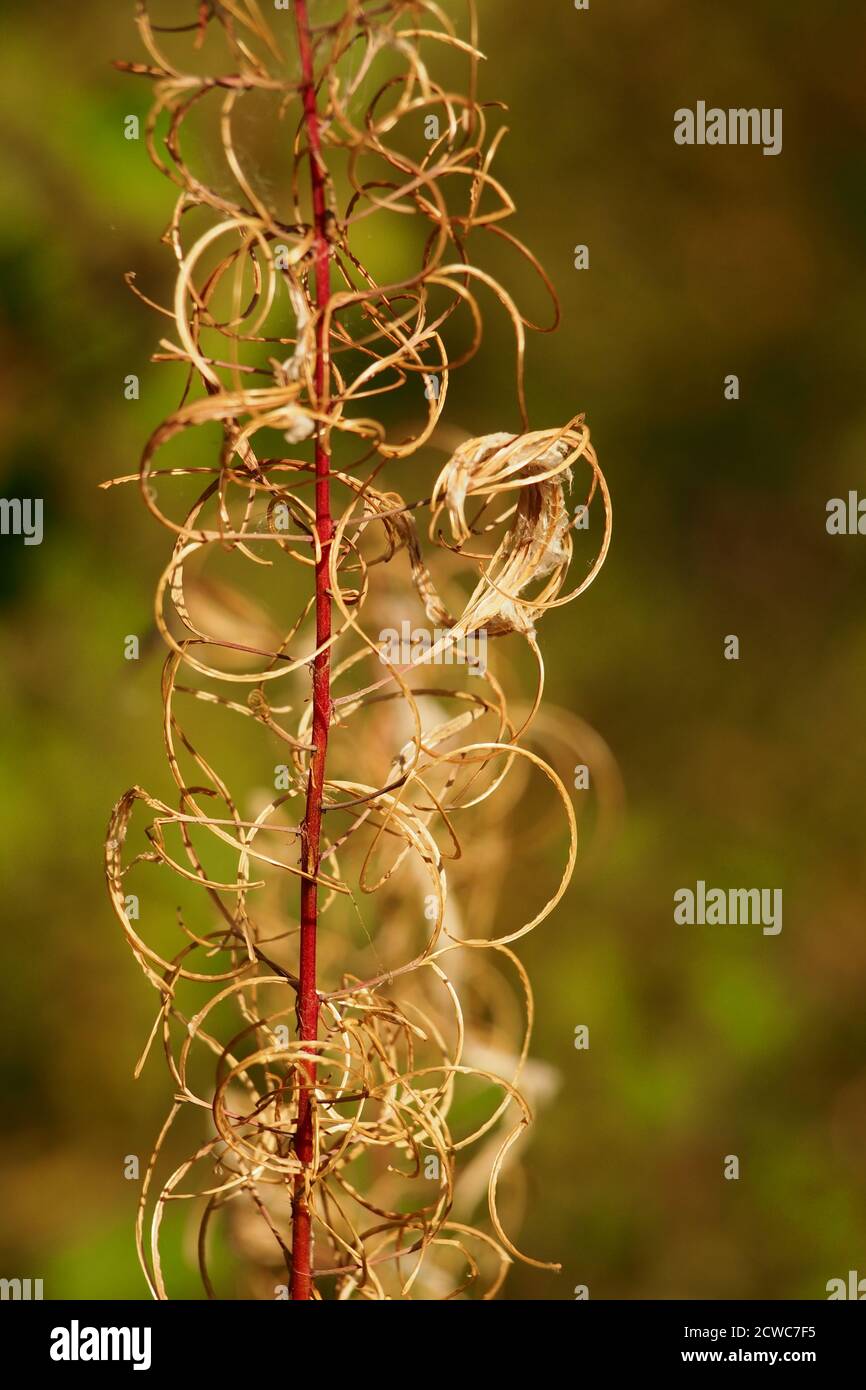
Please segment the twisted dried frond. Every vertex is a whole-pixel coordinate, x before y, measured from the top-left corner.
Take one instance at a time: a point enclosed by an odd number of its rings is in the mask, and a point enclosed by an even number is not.
[[[550,290],[539,263],[503,226],[514,206],[491,169],[504,128],[489,129],[498,109],[478,100],[479,51],[472,3],[464,38],[436,0],[341,0],[267,21],[255,0],[211,0],[165,29],[140,2],[137,21],[147,61],[118,65],[155,84],[146,140],[152,161],[179,189],[165,239],[177,262],[173,303],[163,306],[129,283],[167,322],[156,359],[185,367],[183,399],[145,445],[138,478],[146,507],[174,538],[156,590],[155,623],[168,649],[162,683],[164,739],[175,795],[167,801],[134,787],[117,803],[105,857],[111,899],[130,946],[161,1002],[147,1051],[161,1039],[176,1097],[142,1184],[138,1251],[154,1297],[169,1297],[160,1256],[160,1225],[173,1208],[193,1208],[204,1291],[220,1297],[209,1269],[210,1233],[216,1221],[246,1271],[244,1289],[270,1298],[284,1271],[297,1297],[494,1297],[513,1259],[551,1269],[518,1250],[506,1230],[498,1187],[507,1165],[511,1210],[520,1202],[512,1151],[552,1082],[528,1057],[534,1009],[528,978],[511,945],[547,918],[562,899],[576,860],[576,818],[563,779],[533,746],[544,678],[536,625],[592,583],[610,544],[611,501],[582,415],[557,428],[529,430],[522,380],[527,318],[508,292],[469,258],[493,236]],[[463,439],[440,466],[449,376],[481,346],[483,296],[513,326],[518,430]],[[509,822],[521,805],[535,807],[536,870],[523,895],[509,888]],[[597,552],[569,589],[574,499],[591,510]],[[438,631],[398,660],[383,652],[382,629],[425,614]],[[176,938],[148,912],[146,874],[170,875],[178,902]],[[527,643],[538,671],[534,698],[513,703],[511,643]],[[459,665],[456,649],[478,633],[496,640],[489,664]],[[246,151],[273,141],[279,177],[269,178]],[[551,868],[549,812],[568,829],[561,862]],[[553,733],[575,749],[589,737],[583,727]],[[436,78],[461,64],[460,92]],[[188,1118],[211,1112],[208,1138]],[[145,903],[140,923],[130,907],[132,891]],[[487,1220],[475,1210],[486,1188]]]

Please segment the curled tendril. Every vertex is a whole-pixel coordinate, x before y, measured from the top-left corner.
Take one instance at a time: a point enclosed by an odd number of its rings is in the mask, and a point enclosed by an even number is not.
[[[511,947],[560,903],[576,863],[577,821],[563,778],[531,745],[549,740],[593,763],[605,826],[620,794],[607,749],[577,718],[539,711],[545,674],[535,628],[544,614],[581,594],[602,566],[611,536],[611,499],[582,415],[557,428],[529,430],[523,385],[525,331],[535,326],[503,287],[469,260],[468,241],[503,243],[550,295],[557,325],[556,297],[538,261],[502,225],[514,204],[491,170],[504,128],[488,135],[492,106],[479,102],[476,18],[470,1],[466,39],[436,0],[346,0],[312,31],[334,290],[323,308],[312,292],[314,230],[303,192],[311,151],[298,100],[290,29],[265,20],[255,0],[208,0],[184,23],[160,26],[142,1],[136,19],[148,61],[117,65],[155,83],[146,137],[150,159],[179,189],[165,239],[177,262],[173,300],[166,307],[128,283],[168,323],[155,360],[182,366],[187,378],[180,403],[145,445],[137,478],[146,507],[174,538],[156,589],[155,624],[168,649],[162,683],[164,740],[176,805],[134,787],[117,803],[108,832],[105,869],[115,914],[161,1005],[137,1072],[160,1038],[176,1096],[143,1179],[137,1231],[140,1257],[153,1297],[169,1297],[158,1237],[178,1203],[197,1213],[195,1248],[206,1295],[219,1297],[209,1255],[218,1216],[255,1296],[271,1297],[291,1259],[292,1189],[302,1178],[314,1218],[316,1298],[495,1297],[513,1259],[553,1269],[520,1252],[506,1233],[498,1189],[507,1169],[512,1212],[520,1196],[512,1154],[552,1081],[529,1055],[534,1010],[528,976]],[[321,867],[321,1028],[315,1043],[296,1038],[297,904],[303,807],[311,756],[312,571],[322,553],[311,496],[313,435],[329,439],[336,518],[330,560],[333,736],[324,793],[325,831]],[[519,431],[454,440],[438,473],[429,466],[448,438],[442,420],[451,373],[479,350],[485,293],[513,325]],[[537,900],[516,924],[502,896],[511,854],[507,818],[534,797]],[[133,908],[129,889],[149,870],[168,876],[181,896],[176,936]],[[423,613],[441,632],[402,663],[383,658],[380,630],[392,616]],[[282,139],[282,188],[270,188],[248,153],[244,108]],[[417,268],[387,283],[361,258],[402,233],[417,243]],[[571,498],[592,512],[600,541],[579,582],[566,588],[575,545]],[[508,701],[508,648],[526,642],[538,673],[532,701]],[[480,632],[496,640],[496,662],[466,679],[451,660],[456,643]],[[315,1063],[312,1162],[302,1163],[293,1145],[299,1101],[308,1064]],[[568,846],[545,889],[550,809],[564,816]],[[393,489],[389,473],[412,458],[417,482],[414,502]],[[316,337],[327,345],[332,382],[326,401],[316,390]],[[432,72],[438,62],[466,68],[463,93],[439,84]],[[186,150],[204,143],[220,160],[195,173]],[[210,1111],[209,1138],[188,1138],[197,1113]],[[185,138],[208,115],[217,138],[204,142]],[[489,1229],[475,1224],[480,1192],[486,1187]],[[227,771],[199,750],[204,739],[222,753]]]

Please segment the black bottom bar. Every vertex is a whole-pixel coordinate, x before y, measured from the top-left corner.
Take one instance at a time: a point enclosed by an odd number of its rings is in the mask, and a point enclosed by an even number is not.
[[[766,1302],[616,1302],[449,1304],[446,1308],[429,1306],[309,1305],[301,1310],[290,1303],[106,1302],[74,1303],[9,1301],[0,1303],[0,1315],[8,1347],[14,1338],[16,1360],[60,1382],[71,1377],[100,1378],[100,1372],[161,1375],[172,1369],[196,1377],[254,1373],[265,1382],[289,1367],[288,1347],[297,1370],[301,1323],[309,1325],[308,1357],[328,1375],[331,1339],[359,1364],[373,1368],[379,1357],[409,1356],[406,1366],[414,1365],[419,1345],[426,1345],[433,1356],[425,1360],[424,1379],[434,1387],[437,1362],[450,1379],[464,1361],[466,1375],[481,1373],[487,1382],[500,1365],[510,1378],[518,1355],[535,1363],[539,1377],[547,1377],[565,1356],[575,1370],[601,1370],[760,1366],[769,1369],[801,1365],[823,1373],[861,1366],[866,1319],[858,1303],[841,1300]]]

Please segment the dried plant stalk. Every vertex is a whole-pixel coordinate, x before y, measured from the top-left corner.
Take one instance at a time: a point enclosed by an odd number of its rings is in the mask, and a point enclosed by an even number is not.
[[[576,819],[562,779],[531,746],[545,675],[535,627],[545,613],[582,593],[603,564],[611,534],[610,498],[582,415],[557,428],[530,431],[522,383],[526,319],[509,293],[469,258],[468,245],[490,235],[507,244],[556,299],[539,263],[502,225],[514,206],[491,170],[500,137],[478,97],[476,15],[469,0],[467,39],[436,0],[349,0],[294,3],[293,21],[267,23],[256,0],[207,0],[186,24],[160,29],[143,0],[136,19],[149,61],[117,65],[155,82],[146,140],[152,161],[180,190],[165,238],[178,263],[173,305],[163,308],[132,287],[169,321],[158,359],[187,367],[182,402],[146,443],[137,477],[146,506],[175,539],[156,591],[155,621],[169,650],[163,674],[164,738],[178,806],[133,787],[115,807],[105,856],[110,897],[135,957],[162,1001],[144,1057],[160,1035],[176,1096],[142,1184],[138,1252],[153,1296],[168,1298],[158,1239],[163,1218],[176,1204],[198,1212],[197,1253],[206,1295],[218,1296],[209,1271],[209,1234],[218,1216],[255,1296],[370,1298],[496,1296],[512,1259],[554,1269],[519,1252],[505,1231],[497,1197],[500,1175],[532,1115],[525,1091],[543,1092],[542,1071],[527,1064],[533,1009],[529,980],[511,945],[547,918],[562,898],[576,860]],[[480,293],[492,295],[513,325],[516,347],[515,397],[522,431],[455,440],[425,499],[409,503],[381,477],[414,456],[418,481],[447,437],[442,419],[450,375],[481,345]],[[564,864],[526,921],[498,928],[508,861],[507,818],[541,784],[570,831]],[[184,893],[175,948],[145,937],[129,907],[129,884],[150,869],[169,874]],[[273,794],[261,786],[267,755],[257,754],[258,785],[236,795],[200,739],[249,772],[250,759],[221,728],[230,713],[280,755]],[[277,189],[242,156],[245,104],[279,134],[287,176]],[[222,165],[210,178],[192,170],[183,137],[215,103]],[[596,519],[597,551],[575,588],[565,586],[575,540],[568,500],[574,491]],[[534,700],[509,712],[507,645],[523,640],[538,669]],[[383,626],[423,611],[437,631],[396,661],[383,650]],[[360,255],[390,245],[405,260],[408,228],[418,265],[388,281]],[[209,1109],[213,1133],[177,1162],[185,1116]],[[458,667],[460,651],[495,637],[498,669]],[[432,75],[437,57],[466,64],[466,95],[452,92]],[[196,431],[214,443],[212,462],[192,463]],[[486,1187],[489,1229],[469,1219]],[[393,411],[392,395],[422,416],[415,425]],[[246,594],[233,581],[240,563],[250,572]],[[479,1156],[458,1170],[458,1158],[475,1144]],[[283,888],[296,880],[300,911]]]

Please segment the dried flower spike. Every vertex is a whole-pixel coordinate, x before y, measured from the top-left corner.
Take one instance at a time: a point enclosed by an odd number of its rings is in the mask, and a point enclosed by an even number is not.
[[[134,955],[160,1000],[143,1059],[161,1039],[175,1096],[143,1181],[137,1233],[139,1256],[154,1298],[170,1297],[159,1248],[162,1224],[188,1216],[207,1297],[494,1298],[513,1260],[555,1269],[520,1252],[506,1232],[498,1188],[505,1172],[516,1205],[514,1151],[547,1084],[528,1058],[534,1008],[527,974],[511,947],[559,904],[576,862],[576,819],[563,780],[531,746],[545,677],[536,630],[545,613],[580,594],[600,570],[611,538],[611,500],[582,415],[559,428],[530,430],[522,385],[526,320],[510,294],[470,259],[487,237],[503,239],[550,290],[538,262],[503,226],[514,205],[491,169],[503,130],[488,131],[497,109],[479,102],[475,5],[465,4],[466,38],[437,0],[299,0],[267,21],[257,0],[190,1],[190,22],[160,27],[140,0],[136,18],[147,61],[117,65],[155,85],[146,138],[151,159],[179,190],[165,238],[178,266],[172,304],[162,307],[129,283],[167,322],[157,359],[186,369],[182,401],[146,443],[137,477],[145,504],[174,540],[156,590],[155,623],[168,648],[162,682],[164,743],[175,792],[171,803],[135,787],[120,799],[109,824],[105,866],[113,905]],[[442,447],[449,378],[482,344],[480,296],[496,300],[515,331],[517,434],[501,431]],[[521,922],[508,904],[509,814],[527,798],[555,809],[569,831],[563,862]],[[600,542],[581,582],[568,591],[574,495],[594,511]],[[176,928],[130,910],[130,888],[158,874],[179,903]],[[538,666],[535,698],[514,705],[510,645],[524,641]],[[239,1272],[232,1292],[216,1288],[210,1258],[219,1241]],[[272,178],[250,156],[254,138],[274,145]],[[407,627],[410,649],[386,654],[382,633]],[[496,662],[462,660],[474,642],[491,639]],[[464,66],[463,95],[435,74]],[[403,265],[410,246],[415,267],[389,275],[388,251]]]

